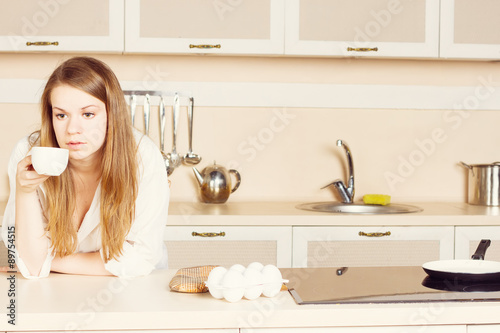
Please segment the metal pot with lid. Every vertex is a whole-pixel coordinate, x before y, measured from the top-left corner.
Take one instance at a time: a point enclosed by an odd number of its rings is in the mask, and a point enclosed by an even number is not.
[[[468,175],[468,203],[475,205],[496,206],[500,206],[500,162],[496,162],[489,164],[476,164],[470,165],[463,162],[459,162],[469,170]]]

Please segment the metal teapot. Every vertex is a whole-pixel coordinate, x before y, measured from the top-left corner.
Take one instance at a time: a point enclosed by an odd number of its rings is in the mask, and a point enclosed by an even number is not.
[[[200,192],[202,201],[206,203],[222,203],[226,202],[230,194],[237,190],[241,181],[241,177],[238,171],[232,169],[228,170],[221,166],[217,165],[214,160],[214,164],[203,169],[201,173],[193,166],[193,171],[200,186]],[[230,174],[234,175],[236,179],[236,184],[232,188]]]

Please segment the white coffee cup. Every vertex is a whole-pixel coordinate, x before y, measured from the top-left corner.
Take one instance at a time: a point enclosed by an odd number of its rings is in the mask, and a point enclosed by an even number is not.
[[[68,163],[69,154],[69,150],[60,148],[50,147],[33,147],[31,150],[32,160],[32,164],[36,172],[41,175],[59,176],[66,168]]]

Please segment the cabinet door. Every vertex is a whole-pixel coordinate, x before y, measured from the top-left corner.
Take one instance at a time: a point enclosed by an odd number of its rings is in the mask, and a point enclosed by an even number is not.
[[[1,239],[0,242],[0,267],[3,266],[8,266],[8,250],[5,244]],[[0,229],[1,231],[1,227]]]
[[[175,227],[166,227],[165,238],[168,254],[169,268],[179,268],[203,265],[220,265],[228,268],[234,264],[241,264],[245,266],[256,261],[265,264],[271,264],[281,267],[291,267],[291,227],[229,227],[225,226],[217,227],[211,226]]]
[[[396,326],[362,327],[336,327],[292,328],[274,328],[252,329],[240,329],[241,333],[320,333],[418,333],[422,332],[431,333],[466,333],[466,325],[443,325],[441,326]],[[353,325],[355,322],[353,319]]]
[[[250,1],[234,0],[218,0],[214,1],[198,0],[126,0],[126,35],[125,48],[126,52],[153,53],[180,53],[187,54],[191,53],[242,54],[283,54],[284,12],[284,0],[254,0]]]
[[[494,0],[441,0],[441,28],[440,51],[440,57],[445,58],[468,59],[493,59],[498,60],[500,57],[500,1]]]
[[[439,1],[431,0],[327,0],[287,0],[286,7],[285,54],[300,55],[345,56],[376,57],[438,57],[439,25]]]
[[[470,259],[474,253],[481,239],[491,239],[491,246],[487,249],[485,258],[488,260],[500,261],[500,226],[480,226],[474,227],[456,227],[455,254],[455,259]]]
[[[30,0],[21,1],[6,1],[2,3],[2,9],[0,13],[0,51],[54,51],[123,52],[124,44],[124,0],[50,0],[44,1]]]
[[[428,261],[453,258],[454,227],[293,227],[293,267],[342,267],[379,266],[419,266]]]
[[[12,239],[12,243],[4,243],[3,239],[1,237],[0,239],[0,267],[5,267],[9,266],[9,253],[8,248],[9,244],[12,250],[12,245],[15,245],[14,240],[15,239]],[[2,227],[0,227],[0,235],[2,231]],[[13,252],[11,251],[11,257],[13,256]]]
[[[231,328],[227,329],[221,328],[223,329],[173,329],[151,330],[147,329],[143,330],[92,330],[91,333],[154,333],[212,333],[239,333],[239,329],[235,328]],[[61,333],[61,331],[44,331],[44,333]],[[89,331],[74,331],[77,332],[91,332]],[[12,330],[7,333],[14,333]]]
[[[496,333],[500,332],[500,325],[468,325],[467,328],[467,333]]]

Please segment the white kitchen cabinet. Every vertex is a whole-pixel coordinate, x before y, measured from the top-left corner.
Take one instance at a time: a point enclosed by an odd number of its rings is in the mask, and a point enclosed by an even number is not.
[[[8,250],[5,244],[1,239],[0,241],[0,267],[3,266],[7,266],[8,264]],[[1,232],[1,227],[0,230]]]
[[[372,266],[418,266],[428,261],[453,258],[454,242],[454,227],[364,227],[293,227],[293,267],[349,267]]]
[[[442,325],[440,326],[392,326],[370,327],[340,327],[310,328],[276,328],[254,329],[241,329],[240,333],[251,333],[249,332],[258,333],[418,333],[422,332],[431,333],[466,333],[466,325]]]
[[[500,332],[500,325],[468,325],[467,328],[467,333],[496,333]]]
[[[488,260],[500,261],[500,226],[462,226],[456,227],[455,236],[455,259],[470,259],[472,255],[475,251],[481,239],[491,239],[491,246],[487,249],[485,258]]]
[[[84,52],[123,52],[124,44],[124,0],[48,0],[44,1],[34,0],[26,0],[21,3],[17,1],[3,1],[0,13],[0,51],[45,51]]]
[[[164,236],[169,258],[169,268],[179,268],[203,265],[220,265],[228,268],[234,264],[241,264],[246,266],[252,262],[257,261],[263,264],[271,264],[281,267],[291,267],[291,260],[292,234],[291,227],[264,227],[194,226],[190,227],[178,226],[167,226]]]
[[[393,57],[428,58],[437,58],[439,42],[439,1],[432,0],[287,0],[285,20],[285,54],[294,55],[317,56]]]
[[[494,0],[441,0],[441,20],[440,57],[454,59],[491,59],[496,60],[500,59],[500,1]]]
[[[235,328],[229,329],[185,329],[151,330],[146,329],[144,330],[125,330],[127,331],[119,330],[113,330],[109,331],[101,330],[92,330],[91,333],[239,333],[239,329]],[[44,331],[44,333],[63,333],[60,331]],[[87,333],[90,331],[74,331],[75,333],[79,332],[83,332]],[[8,331],[5,333],[14,333],[14,331]]]
[[[126,6],[125,51],[133,53],[169,53],[190,54],[194,53],[213,54],[245,54],[282,55],[284,50],[284,8],[285,0],[254,0],[250,1],[234,0],[126,0]]]

